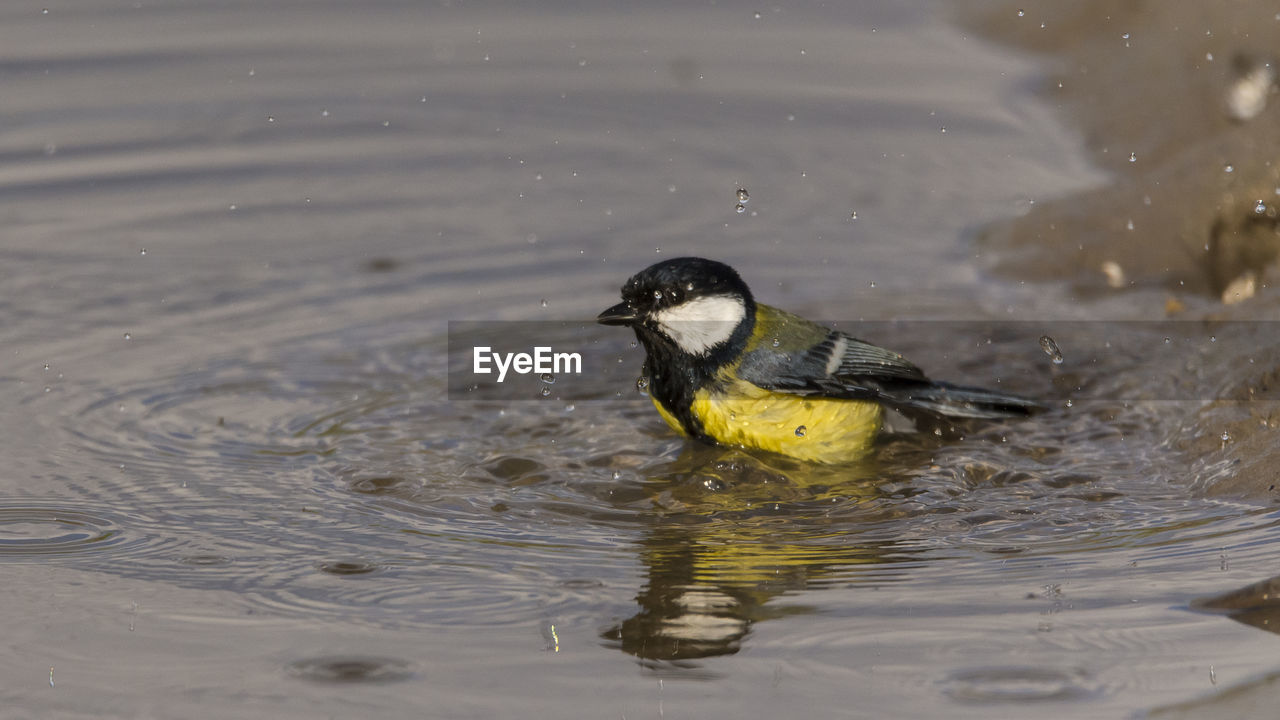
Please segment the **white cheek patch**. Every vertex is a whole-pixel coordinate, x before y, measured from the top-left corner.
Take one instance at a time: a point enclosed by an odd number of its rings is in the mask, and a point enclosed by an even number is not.
[[[728,340],[745,317],[745,307],[741,298],[722,296],[708,296],[694,299],[673,307],[663,309],[654,313],[652,317],[662,331],[684,351],[691,354],[700,355]]]

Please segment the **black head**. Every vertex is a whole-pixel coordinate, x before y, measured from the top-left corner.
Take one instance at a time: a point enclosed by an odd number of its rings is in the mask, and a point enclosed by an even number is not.
[[[749,330],[754,317],[755,304],[749,289],[734,269],[722,263],[697,257],[683,257],[655,263],[630,278],[621,289],[623,301],[600,314],[597,319],[602,324],[632,326],[647,344],[651,341],[667,344],[690,355],[705,355]]]

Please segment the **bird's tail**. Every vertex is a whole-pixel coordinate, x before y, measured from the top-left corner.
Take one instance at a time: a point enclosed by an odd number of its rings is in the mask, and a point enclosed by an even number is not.
[[[1023,417],[1044,409],[1044,405],[1032,400],[1015,395],[979,388],[961,386],[940,382],[926,384],[902,389],[892,394],[895,402],[902,410],[922,410],[952,418],[993,419],[1011,417]]]

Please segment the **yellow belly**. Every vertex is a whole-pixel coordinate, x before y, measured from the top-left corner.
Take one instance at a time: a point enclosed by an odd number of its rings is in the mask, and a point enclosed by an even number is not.
[[[871,401],[810,398],[767,391],[744,381],[736,381],[721,390],[700,389],[694,396],[691,412],[701,420],[704,431],[720,444],[763,450],[811,462],[836,463],[855,460],[869,452],[881,427],[883,412],[878,404]],[[679,421],[654,401],[665,422],[683,434]]]

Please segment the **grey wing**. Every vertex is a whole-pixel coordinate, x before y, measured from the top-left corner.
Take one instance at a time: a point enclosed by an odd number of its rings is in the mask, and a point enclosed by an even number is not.
[[[799,353],[756,353],[740,367],[739,375],[759,387],[776,392],[815,397],[876,400],[913,417],[920,413],[958,418],[996,418],[1024,416],[1044,408],[1036,401],[1002,392],[930,381],[920,369],[895,352],[878,347],[833,330],[821,343]]]
[[[757,351],[739,367],[739,376],[765,389],[792,394],[849,399],[889,399],[888,389],[905,381],[909,384],[928,383],[927,379],[921,370],[897,353],[857,339],[838,331],[830,331],[823,341],[804,351],[789,353]]]
[[[895,352],[866,343],[841,333],[834,333],[839,337],[829,338],[835,351],[828,355],[833,380],[837,382],[837,388],[857,393],[873,390],[875,398],[905,413],[921,411],[953,418],[996,418],[1025,416],[1045,408],[1039,402],[1008,393],[929,380],[920,369]],[[834,360],[834,356],[841,358],[837,367]],[[848,396],[827,393],[834,397]],[[852,397],[866,397],[859,393]]]
[[[833,377],[854,380],[862,378],[885,379],[891,378],[909,380],[928,381],[922,370],[908,361],[899,353],[867,343],[842,333],[833,331],[826,341],[815,350],[827,345],[832,346],[827,352],[827,369]]]

